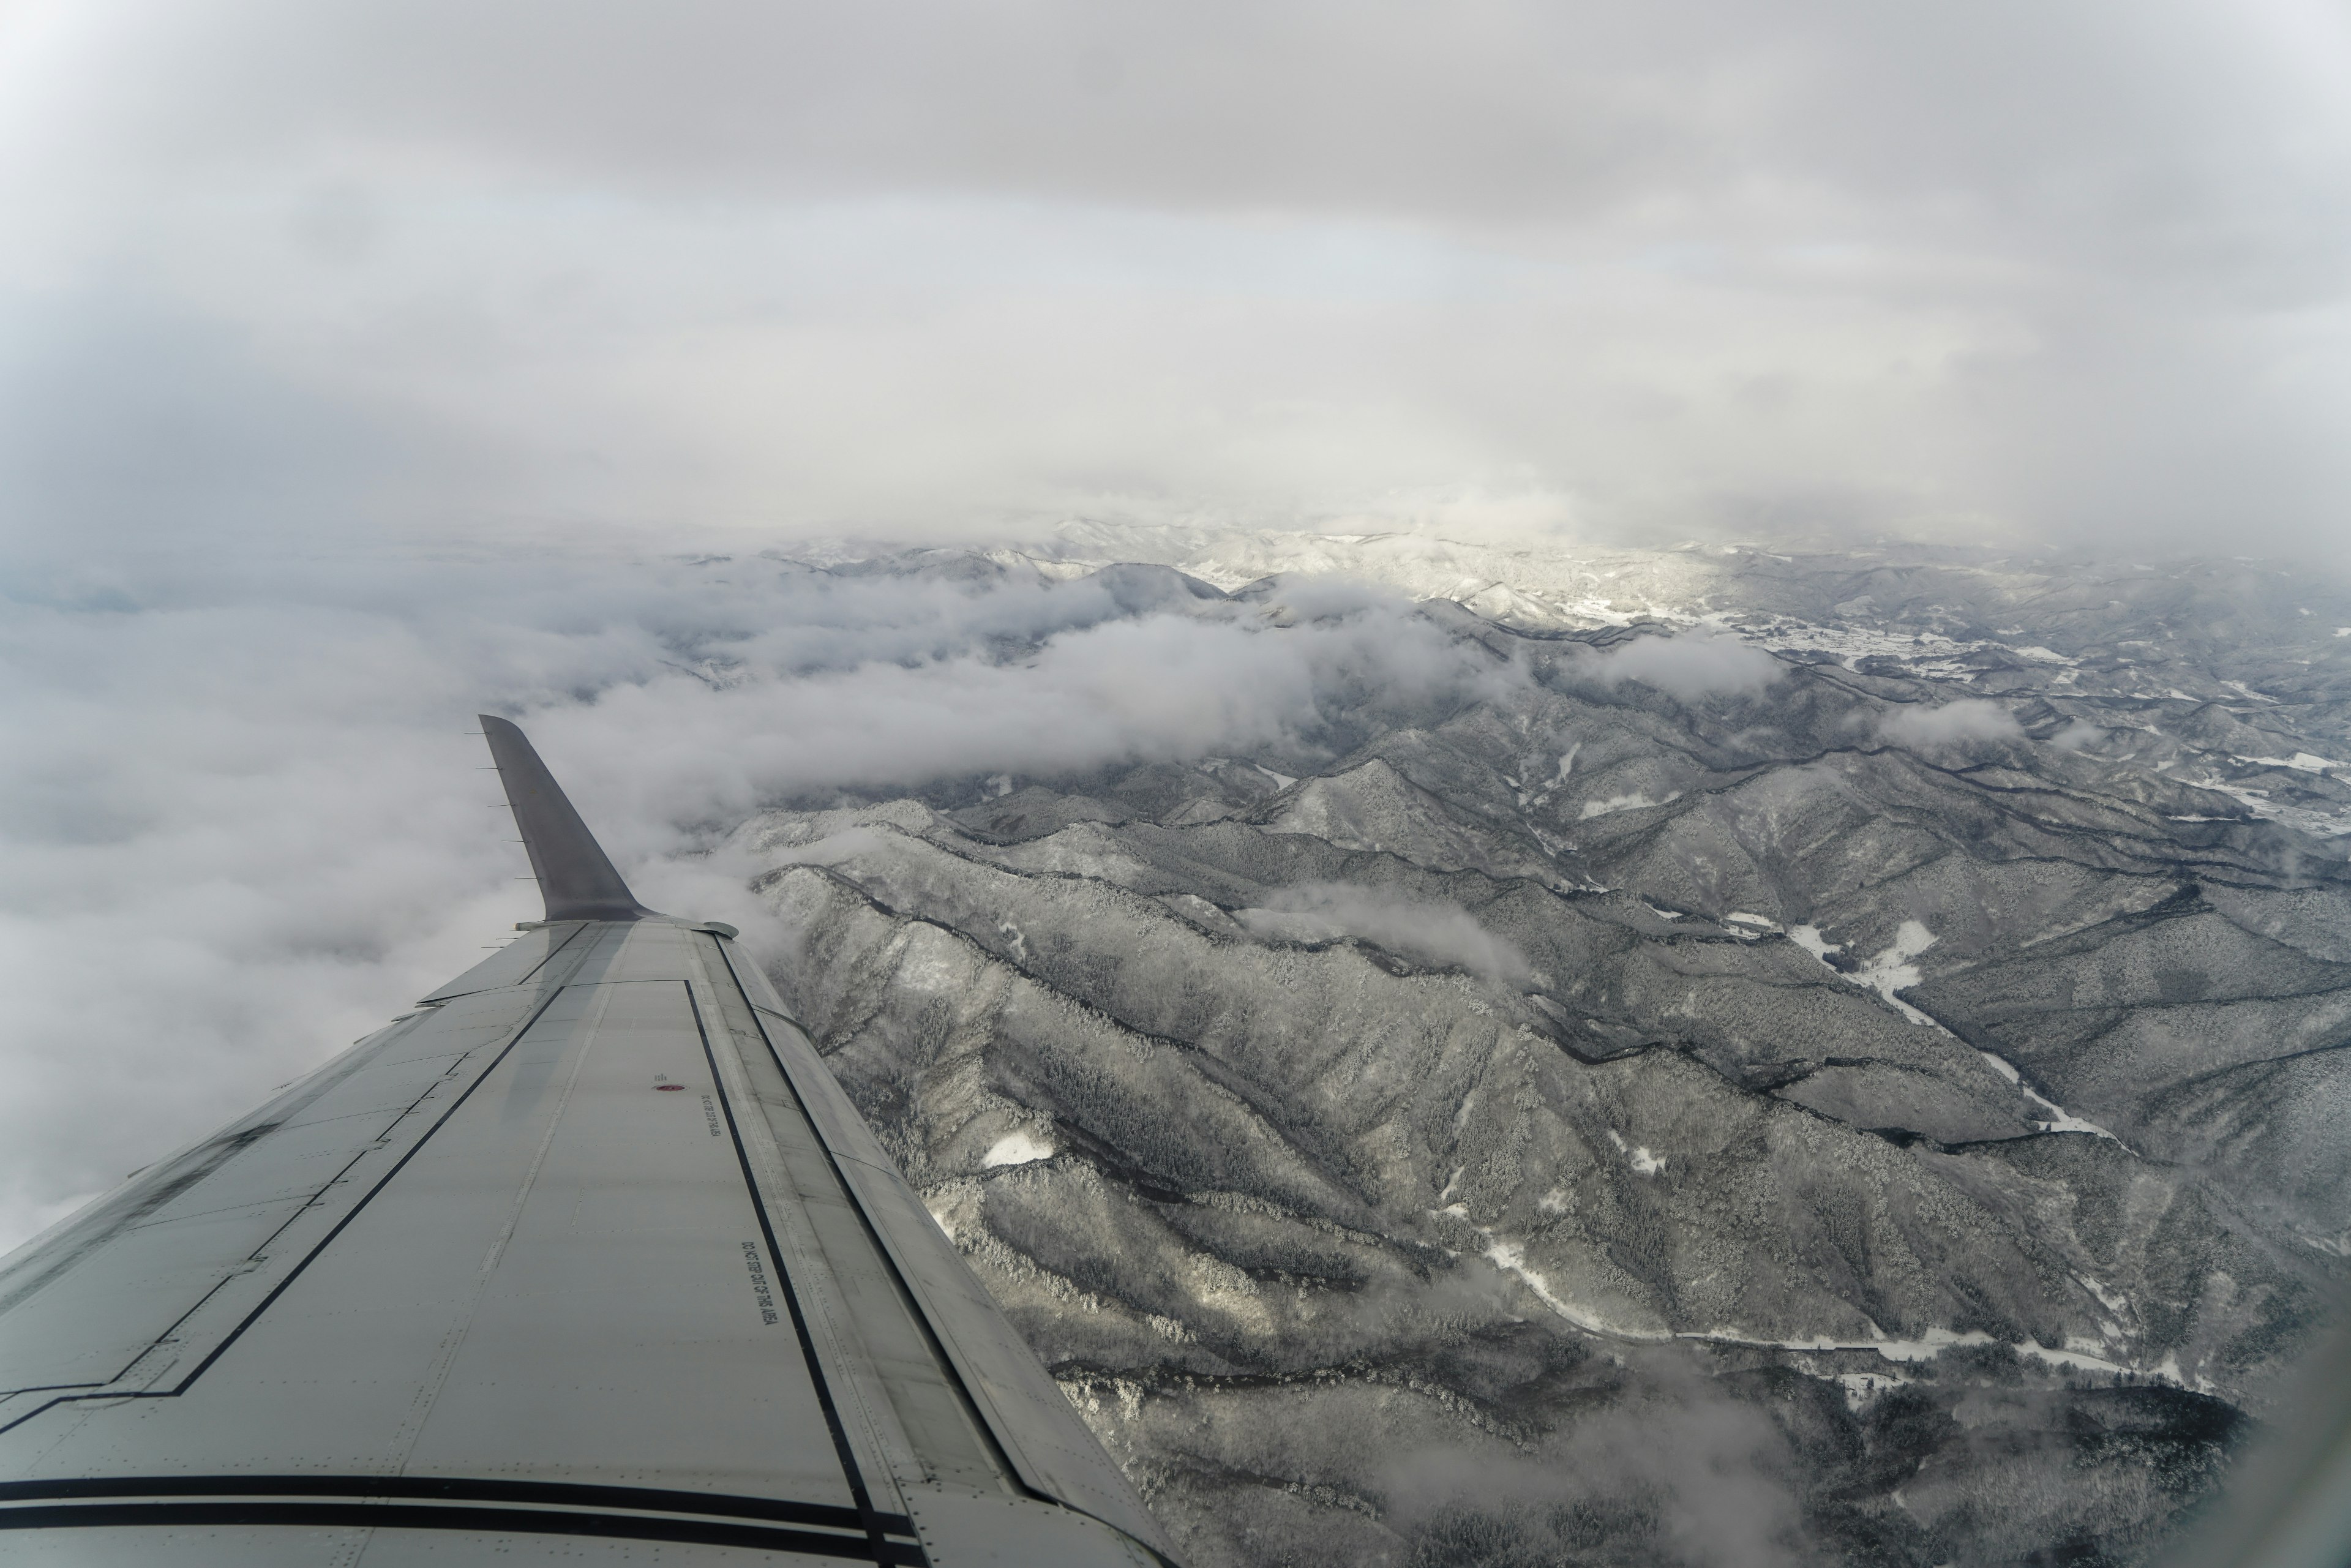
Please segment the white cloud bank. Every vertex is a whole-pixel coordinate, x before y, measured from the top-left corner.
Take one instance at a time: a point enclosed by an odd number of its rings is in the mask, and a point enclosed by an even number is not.
[[[1769,653],[1734,637],[1699,632],[1686,632],[1672,636],[1643,635],[1605,651],[1601,665],[1604,680],[1635,680],[1687,703],[1714,695],[1740,695],[1759,693],[1783,676],[1785,667]]]
[[[1918,706],[1898,707],[1879,720],[1878,734],[1885,739],[1905,747],[1926,749],[1985,742],[2001,742],[2022,738],[2022,726],[2005,706],[1987,699],[1961,699],[1933,706]]]
[[[830,576],[761,559],[697,564],[579,553],[549,559],[308,560],[190,552],[99,575],[8,571],[0,636],[0,990],[9,998],[0,1058],[0,1246],[172,1146],[210,1130],[467,966],[537,904],[471,716],[486,709],[517,716],[647,903],[764,931],[766,919],[731,869],[695,856],[709,829],[730,827],[763,800],[841,788],[888,789],[1001,770],[1034,776],[1133,760],[1238,752],[1313,730],[1325,693],[1379,689],[1405,703],[1511,677],[1480,648],[1456,643],[1399,601],[1356,593],[1326,615],[1281,630],[1250,606],[1176,593],[1165,610],[1127,613],[1103,579],[1050,586]]]
[[[1459,967],[1496,982],[1523,983],[1533,977],[1526,956],[1514,943],[1491,932],[1458,905],[1412,899],[1393,891],[1344,883],[1318,883],[1289,886],[1270,898],[1266,905],[1238,910],[1234,918],[1255,936],[1290,941],[1325,942],[1346,936],[1360,937],[1409,959],[1442,967]]]

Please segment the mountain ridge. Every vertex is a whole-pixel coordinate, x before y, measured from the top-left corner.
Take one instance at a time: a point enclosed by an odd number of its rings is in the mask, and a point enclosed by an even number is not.
[[[1704,1484],[1752,1490],[1756,1562],[2141,1561],[2207,1487],[2325,1311],[2348,1249],[2327,1224],[2350,1174],[2331,1128],[2346,1099],[2351,969],[2331,957],[2350,911],[2338,653],[2330,634],[2288,702],[2246,678],[2292,659],[2217,633],[2227,616],[2171,580],[2089,613],[2079,584],[1982,622],[2021,644],[1896,633],[1957,612],[1847,613],[1811,647],[1767,607],[1517,630],[1447,600],[1417,612],[1495,673],[1469,693],[1339,686],[1313,726],[1245,757],[1148,763],[767,810],[734,836],[799,946],[774,976],[884,1143],[1196,1562],[1708,1561],[1673,1524]],[[1123,574],[1137,613],[1226,614],[1261,631],[1351,613],[1346,596],[1276,576],[1224,586],[1199,557]],[[2083,653],[2180,617],[2199,612],[2192,653],[2101,665]],[[1836,611],[1901,573],[1876,567],[1773,590]],[[2146,697],[2154,681],[2238,695]]]

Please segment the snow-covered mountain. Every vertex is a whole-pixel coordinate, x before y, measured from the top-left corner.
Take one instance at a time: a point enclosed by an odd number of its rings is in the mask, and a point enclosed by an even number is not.
[[[815,796],[745,822],[733,841],[799,942],[774,977],[912,1179],[1197,1564],[2141,1561],[2279,1393],[2351,1255],[2351,600],[2317,580],[2245,561],[2147,566],[1944,555],[1506,550],[1427,539],[1072,528],[1041,550],[925,553],[850,569],[987,580],[1102,575],[1129,614],[1217,619],[1269,634],[1357,612],[1334,575],[1405,593],[1478,677],[1420,685],[1370,664],[1307,727],[1249,753],[1044,778],[975,777],[904,798]]]

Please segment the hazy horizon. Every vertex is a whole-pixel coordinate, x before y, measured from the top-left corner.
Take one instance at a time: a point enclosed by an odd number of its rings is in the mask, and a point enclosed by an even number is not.
[[[2342,559],[2351,207],[2351,22],[2315,0],[2236,6],[1978,7],[1946,16],[1855,5],[1399,7],[741,7],[362,6],[20,0],[0,13],[0,183],[12,226],[0,256],[0,532],[43,555],[103,556],[235,535],[283,547],[551,537],[988,539],[1035,534],[1067,517],[1345,528],[1642,545],[1684,538],[1906,538]]]

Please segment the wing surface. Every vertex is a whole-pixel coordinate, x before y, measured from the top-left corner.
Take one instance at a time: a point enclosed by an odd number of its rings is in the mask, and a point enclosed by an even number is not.
[[[0,1562],[402,1565],[413,1563],[798,1563],[1149,1564],[1165,1545],[1131,1489],[962,1262],[729,930],[651,914],[627,896],[628,915],[541,925],[243,1119],[144,1170],[117,1191],[0,1261]]]

